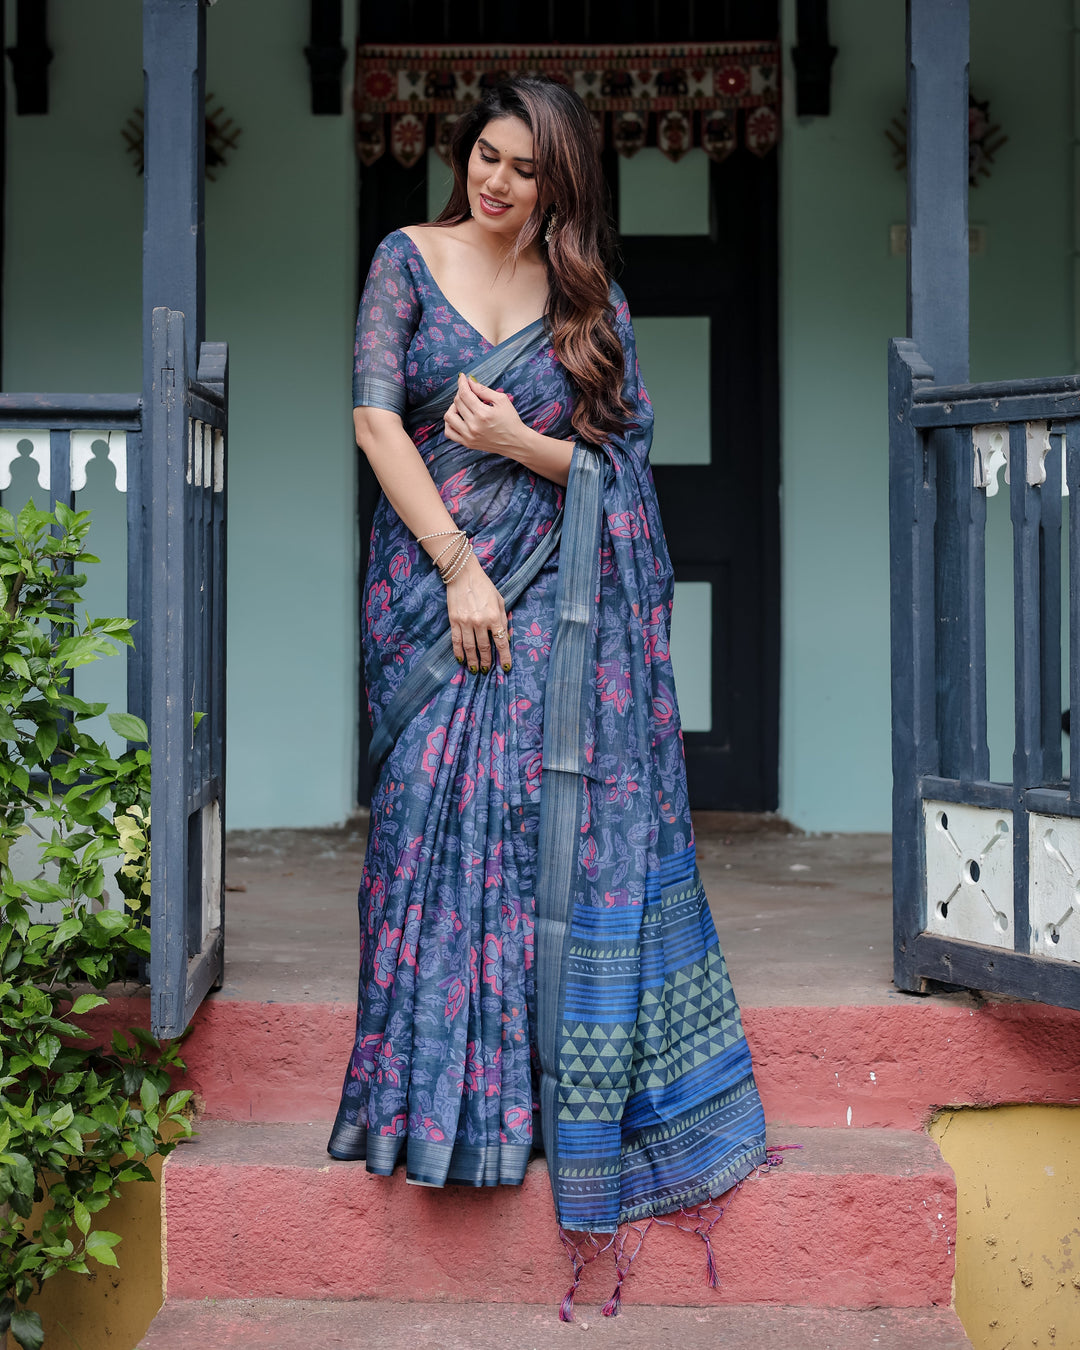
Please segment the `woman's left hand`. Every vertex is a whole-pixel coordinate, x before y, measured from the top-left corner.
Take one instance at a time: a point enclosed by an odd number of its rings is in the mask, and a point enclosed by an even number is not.
[[[493,390],[470,379],[462,373],[458,377],[458,388],[453,402],[443,418],[447,438],[469,448],[513,458],[520,452],[528,433],[509,396],[500,391]]]

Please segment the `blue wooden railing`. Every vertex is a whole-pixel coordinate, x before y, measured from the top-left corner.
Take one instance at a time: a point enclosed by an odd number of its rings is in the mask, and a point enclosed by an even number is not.
[[[896,983],[915,991],[931,980],[1080,1008],[1080,753],[1070,755],[1069,779],[1062,778],[1062,549],[1067,550],[1068,685],[1071,707],[1080,709],[1080,511],[1069,511],[1067,539],[1063,542],[1063,490],[1075,502],[1080,491],[1080,377],[938,387],[912,340],[896,340],[890,348],[890,518],[892,597],[894,939]],[[1013,780],[991,781],[987,731],[986,558],[987,496],[1006,466],[1012,531],[1014,684]]]
[[[227,350],[224,344],[201,343],[197,378],[188,377],[184,314],[161,307],[153,313],[153,382],[148,402],[138,395],[48,394],[0,394],[0,430],[22,431],[35,440],[45,430],[49,439],[47,470],[39,463],[39,481],[47,483],[51,509],[61,501],[74,508],[72,434],[125,432],[129,617],[135,619],[134,649],[128,652],[128,708],[149,724],[152,754],[151,990],[154,1033],[170,1037],[183,1031],[205,993],[222,979],[224,942],[224,828],[227,433]]]
[[[0,431],[49,434],[48,465],[39,465],[38,477],[42,487],[47,489],[48,509],[54,511],[58,501],[75,508],[72,467],[72,432],[93,432],[105,437],[112,432],[125,432],[128,574],[127,615],[141,621],[148,613],[145,585],[148,536],[141,466],[143,459],[143,401],[139,394],[70,394],[4,393],[0,395]],[[127,656],[127,710],[146,720],[148,716],[148,645],[141,640]]]

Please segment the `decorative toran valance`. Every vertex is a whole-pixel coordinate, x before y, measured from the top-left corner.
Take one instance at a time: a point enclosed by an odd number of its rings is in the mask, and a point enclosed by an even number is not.
[[[356,78],[357,152],[365,166],[376,162],[388,148],[401,165],[412,167],[430,145],[447,161],[453,124],[487,89],[512,75],[539,74],[572,87],[590,108],[601,144],[612,144],[621,155],[631,156],[648,144],[675,161],[696,145],[720,162],[740,144],[759,156],[774,148],[779,134],[779,46],[773,42],[733,42],[719,44],[649,45],[601,48],[593,46],[525,46],[419,47],[358,45]]]

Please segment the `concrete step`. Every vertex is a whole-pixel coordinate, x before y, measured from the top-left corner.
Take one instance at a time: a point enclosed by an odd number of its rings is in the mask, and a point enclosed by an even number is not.
[[[569,1285],[570,1266],[558,1240],[549,1183],[542,1158],[530,1165],[522,1188],[431,1190],[368,1174],[361,1163],[332,1162],[325,1153],[327,1124],[240,1125],[203,1119],[198,1139],[180,1146],[164,1166],[169,1298],[403,1299],[558,1304]],[[771,1303],[837,1307],[920,1307],[950,1304],[955,1233],[955,1189],[952,1174],[931,1139],[917,1131],[788,1128],[777,1133],[774,1143],[802,1145],[784,1154],[783,1164],[746,1181],[712,1234],[721,1288],[711,1291],[705,1282],[705,1251],[699,1238],[662,1225],[652,1227],[623,1290],[629,1304]],[[578,1296],[583,1304],[604,1304],[614,1288],[613,1254],[609,1252],[587,1269]]]
[[[791,1125],[921,1128],[935,1109],[947,1105],[990,1105],[1002,1103],[1070,1104],[1080,1099],[1080,1062],[1074,1050],[1080,1033],[1080,1012],[1024,1003],[986,1002],[976,1008],[968,998],[924,999],[894,994],[885,1003],[836,1006],[773,1006],[744,1008],[745,1025],[768,1120]],[[354,1033],[355,1006],[341,1002],[247,1002],[212,995],[198,1012],[183,1053],[190,1068],[186,1083],[197,1091],[209,1116],[232,1121],[300,1122],[333,1118]],[[85,1019],[83,1024],[107,1038],[113,1026],[148,1025],[149,999],[120,998]]]
[[[748,1306],[660,1308],[640,1305],[625,1308],[617,1318],[603,1318],[593,1309],[579,1308],[575,1323],[559,1323],[555,1310],[508,1304],[449,1305],[434,1303],[251,1301],[191,1302],[169,1300],[140,1344],[139,1350],[193,1350],[194,1346],[228,1350],[336,1350],[375,1345],[381,1350],[564,1350],[582,1340],[623,1350],[715,1350],[716,1346],[736,1350],[959,1350],[970,1350],[971,1345],[952,1309],[877,1309],[862,1311],[800,1307]]]

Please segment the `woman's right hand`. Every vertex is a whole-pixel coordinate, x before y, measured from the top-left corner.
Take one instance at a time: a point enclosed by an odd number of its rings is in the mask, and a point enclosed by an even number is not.
[[[455,655],[466,664],[472,673],[489,671],[492,663],[492,643],[497,658],[505,672],[511,669],[511,658],[506,610],[500,593],[487,576],[474,554],[459,575],[446,585],[447,607]]]

